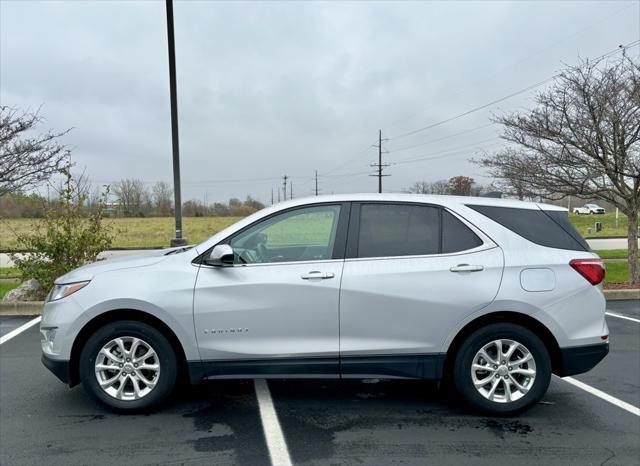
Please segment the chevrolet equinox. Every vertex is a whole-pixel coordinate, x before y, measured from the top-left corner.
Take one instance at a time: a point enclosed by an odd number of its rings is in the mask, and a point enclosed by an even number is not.
[[[566,376],[591,370],[609,351],[602,282],[605,274],[602,262],[568,221],[567,210],[557,206],[509,200],[465,197],[388,194],[314,197],[286,202],[259,211],[196,245],[92,263],[58,278],[47,298],[40,327],[44,365],[70,387],[79,383],[99,401],[119,410],[141,410],[166,400],[181,375],[193,383],[212,378],[403,378],[448,380],[468,406],[491,414],[516,414],[540,400],[549,386],[551,373]]]

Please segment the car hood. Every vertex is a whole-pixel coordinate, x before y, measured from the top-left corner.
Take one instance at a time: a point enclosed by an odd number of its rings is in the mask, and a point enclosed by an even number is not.
[[[169,253],[173,252],[176,248],[172,249],[167,249],[150,251],[102,260],[88,264],[73,270],[55,280],[55,283],[69,283],[90,280],[97,275],[102,273],[121,269],[146,266],[154,264],[164,259]]]

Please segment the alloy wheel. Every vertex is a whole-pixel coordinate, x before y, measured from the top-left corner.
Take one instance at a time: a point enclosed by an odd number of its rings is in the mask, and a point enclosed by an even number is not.
[[[472,381],[476,390],[485,398],[496,403],[508,403],[516,401],[523,397],[531,390],[536,378],[536,366],[534,357],[524,345],[516,341],[507,339],[498,339],[485,344],[476,354],[472,360],[471,373]]]
[[[131,336],[123,336],[114,339],[105,344],[98,353],[95,359],[95,374],[98,382],[103,391],[112,397],[124,401],[138,400],[146,396],[156,387],[160,374],[160,363],[157,353],[150,344],[139,338]]]

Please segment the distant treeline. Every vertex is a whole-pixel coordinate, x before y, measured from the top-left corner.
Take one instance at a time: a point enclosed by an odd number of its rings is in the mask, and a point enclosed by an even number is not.
[[[164,187],[155,186],[150,190],[144,189],[144,184],[140,183],[132,188],[131,184],[124,180],[125,187],[119,186],[122,182],[111,187],[111,200],[103,205],[102,212],[104,217],[166,217],[174,214],[172,189],[167,189],[166,183]],[[0,195],[0,218],[43,218],[46,205],[55,208],[59,201],[54,195],[50,200],[36,193],[28,194],[17,192]],[[216,202],[205,205],[201,200],[188,200],[182,204],[183,216],[190,217],[223,216],[247,216],[263,208],[263,204],[249,196],[243,201],[233,197],[226,203]],[[98,195],[88,194],[81,202],[88,213],[95,211],[100,199]]]

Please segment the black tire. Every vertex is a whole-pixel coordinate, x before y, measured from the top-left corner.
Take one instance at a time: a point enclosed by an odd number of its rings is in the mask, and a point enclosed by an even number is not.
[[[526,328],[516,324],[506,323],[498,323],[488,325],[474,332],[462,343],[455,357],[453,368],[453,377],[456,390],[466,403],[476,410],[486,414],[507,416],[519,413],[536,403],[543,397],[549,386],[552,371],[549,353],[544,343],[532,332]],[[518,400],[502,403],[486,399],[474,386],[471,374],[473,359],[478,351],[487,344],[498,339],[505,339],[517,341],[525,346],[534,358],[536,367],[536,375],[532,385],[527,393]]]
[[[120,411],[143,411],[156,406],[166,400],[173,390],[177,376],[177,361],[175,352],[167,339],[160,331],[148,324],[136,321],[116,321],[103,326],[90,337],[85,344],[80,355],[79,368],[80,378],[86,391],[103,404]],[[155,385],[151,391],[140,399],[132,400],[120,400],[106,393],[100,386],[95,374],[95,363],[97,355],[103,347],[113,339],[126,336],[136,337],[143,340],[151,346],[157,355],[160,366],[160,372]]]

